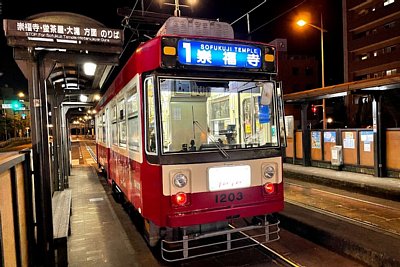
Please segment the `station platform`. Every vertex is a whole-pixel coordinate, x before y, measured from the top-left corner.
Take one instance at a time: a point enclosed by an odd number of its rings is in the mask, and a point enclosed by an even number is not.
[[[334,170],[315,167],[307,167],[285,163],[284,168],[285,208],[279,215],[282,227],[301,236],[305,236],[312,241],[339,253],[345,254],[362,262],[367,266],[400,266],[400,206],[400,179],[394,178],[379,178],[371,175]]]
[[[68,239],[68,259],[70,267],[79,267],[83,266],[104,267],[147,266],[160,266],[157,261],[151,253],[144,240],[136,230],[129,216],[120,204],[116,203],[111,194],[111,190],[105,179],[97,171],[97,164],[91,154],[95,151],[94,142],[76,140],[72,142],[72,172],[69,178],[69,182],[72,193],[72,201],[71,234]]]

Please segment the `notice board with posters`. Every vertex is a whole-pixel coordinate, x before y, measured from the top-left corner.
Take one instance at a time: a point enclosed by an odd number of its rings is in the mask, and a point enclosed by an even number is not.
[[[1,213],[0,216],[0,267],[3,267],[4,266],[3,253],[3,245],[2,230],[1,217]]]

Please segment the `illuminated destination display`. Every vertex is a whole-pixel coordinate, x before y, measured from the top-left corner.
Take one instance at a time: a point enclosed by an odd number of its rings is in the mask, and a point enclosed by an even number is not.
[[[251,68],[261,68],[261,48],[254,46],[226,43],[220,43],[203,41],[193,40],[178,40],[178,59],[181,64],[188,65],[210,66],[221,67]]]

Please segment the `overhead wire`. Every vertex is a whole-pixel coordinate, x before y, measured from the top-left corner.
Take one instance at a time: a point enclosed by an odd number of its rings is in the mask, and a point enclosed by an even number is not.
[[[128,41],[125,44],[122,51],[119,56],[119,60],[123,56],[130,43],[133,42],[132,39],[135,35],[136,36],[139,38],[139,34],[138,27],[139,29],[139,24],[137,25],[135,29],[134,29],[130,26],[129,22],[138,3],[139,1],[140,0],[136,0],[135,4],[133,6],[129,15],[130,16],[125,16],[121,22],[121,27],[122,25],[124,32],[126,28],[127,29],[130,29],[132,32],[131,36],[130,36]],[[115,70],[116,66],[114,65],[111,70],[108,74],[106,79],[105,82],[106,83],[110,77],[110,76],[113,72]],[[150,3],[146,9],[146,11],[148,10],[153,2],[153,0],[151,0]]]
[[[295,9],[299,6],[303,4],[307,0],[303,0],[303,1],[291,8],[280,14],[267,22],[258,27],[252,31],[250,31],[249,35],[250,35],[256,31],[260,29],[270,23],[274,21],[279,18]]]

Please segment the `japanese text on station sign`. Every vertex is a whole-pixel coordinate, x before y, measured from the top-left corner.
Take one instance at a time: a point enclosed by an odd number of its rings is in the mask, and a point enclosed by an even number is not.
[[[219,43],[188,40],[180,40],[178,43],[178,59],[181,64],[196,65],[208,66],[225,67],[252,68],[261,68],[261,48],[254,46],[235,44]]]
[[[10,20],[9,30],[13,31],[17,35],[22,36],[39,38],[60,39],[81,41],[100,42],[122,42],[122,31],[116,29],[100,28],[84,26],[58,24],[41,22],[21,21]]]

